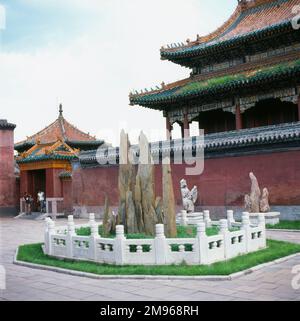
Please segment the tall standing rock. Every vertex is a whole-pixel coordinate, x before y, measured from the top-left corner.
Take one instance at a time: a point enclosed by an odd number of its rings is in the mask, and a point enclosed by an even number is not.
[[[136,214],[135,210],[135,206],[133,200],[133,195],[132,191],[128,191],[127,193],[126,200],[126,232],[129,234],[133,234],[139,232],[137,226]]]
[[[136,178],[135,193],[134,197],[135,205],[135,209],[137,225],[139,233],[143,233],[145,229],[144,221],[143,217],[142,202],[142,194],[140,181],[140,177],[138,175]]]
[[[121,132],[120,139],[119,162],[119,180],[118,184],[119,188],[119,197],[120,201],[119,206],[118,220],[118,224],[121,224],[125,226],[125,230],[127,233],[128,219],[131,221],[133,220],[132,216],[135,217],[134,207],[132,211],[132,205],[127,203],[129,199],[131,203],[132,198],[128,197],[128,192],[133,192],[135,183],[135,169],[130,159],[130,144],[128,134],[126,134],[123,129]],[[128,213],[128,208],[130,208],[130,213]]]
[[[163,223],[162,206],[161,198],[155,198],[155,180],[154,163],[151,154],[148,140],[142,131],[139,138],[139,149],[140,153],[137,173],[135,176],[135,167],[133,164],[133,154],[130,154],[130,145],[128,136],[122,129],[121,136],[119,163],[119,192],[120,198],[118,218],[118,224],[124,225],[126,233],[134,234],[138,232],[153,236],[155,235],[155,225],[159,223]],[[175,204],[173,190],[172,190],[173,208]],[[176,220],[175,222],[175,231],[176,229]],[[175,214],[175,207],[173,211]]]
[[[162,204],[162,199],[161,197],[157,197],[155,203],[155,209],[158,221],[158,224],[164,224],[164,220]]]
[[[252,212],[257,213],[261,212],[260,211],[260,204],[261,192],[257,179],[253,173],[251,172],[249,175],[251,182],[251,191],[250,198],[252,210]]]
[[[170,162],[170,158],[164,158],[162,167],[163,175],[163,180],[162,178],[163,186],[163,211],[165,220],[165,224],[166,228],[165,227],[167,237],[173,238],[177,237],[176,218],[175,199],[173,187],[172,176]]]
[[[138,170],[136,180],[136,194],[139,198],[139,192],[141,198],[136,200],[136,205],[141,209],[142,213],[142,221],[144,225],[144,232],[148,235],[155,235],[155,226],[158,222],[158,220],[155,209],[155,195],[154,172],[154,166],[153,162],[149,148],[149,143],[145,135],[141,132],[139,139],[139,147],[140,153]]]
[[[115,233],[116,223],[116,218],[111,209],[109,205],[109,199],[107,195],[105,197],[104,213],[103,222],[103,236],[107,237],[108,236]]]
[[[106,194],[105,199],[104,211],[103,224],[103,233],[105,237],[109,235],[110,233],[109,218],[110,220],[110,212],[108,196]]]
[[[267,188],[264,188],[262,194],[262,196],[260,202],[260,212],[262,213],[266,213],[270,212],[271,208],[270,210],[269,199],[269,193]]]

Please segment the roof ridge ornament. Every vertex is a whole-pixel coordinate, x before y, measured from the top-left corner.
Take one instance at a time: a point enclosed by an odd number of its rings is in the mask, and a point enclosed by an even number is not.
[[[61,103],[59,106],[59,117],[63,117],[63,108]]]
[[[250,8],[257,7],[264,4],[271,2],[276,2],[276,0],[238,0],[238,4],[241,8],[241,11],[243,11]]]
[[[242,7],[241,8],[242,10],[247,9],[247,3],[250,1],[246,0],[238,0],[238,5]]]

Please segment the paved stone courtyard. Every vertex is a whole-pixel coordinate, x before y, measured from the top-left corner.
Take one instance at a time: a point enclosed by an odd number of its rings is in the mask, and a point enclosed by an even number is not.
[[[174,281],[166,280],[162,281],[156,280],[97,280],[17,266],[12,263],[15,251],[18,245],[30,243],[43,242],[44,223],[40,221],[18,220],[11,218],[0,218],[0,251],[1,257],[0,264],[5,266],[7,277],[7,290],[0,290],[0,300],[43,300],[60,301],[79,300],[102,301],[113,300],[136,301],[156,301],[165,300],[186,301],[215,300],[219,301],[250,300],[300,300],[300,290],[294,290],[291,285],[293,276],[291,272],[293,266],[300,265],[300,257],[293,258],[285,262],[268,267],[251,274],[232,281],[204,281],[178,280]],[[269,238],[292,241],[300,243],[300,233],[284,232],[269,232]],[[61,224],[65,224],[66,220],[60,220]]]

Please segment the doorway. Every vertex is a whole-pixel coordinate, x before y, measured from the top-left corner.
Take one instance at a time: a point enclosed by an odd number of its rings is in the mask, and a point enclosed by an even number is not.
[[[30,181],[29,188],[29,193],[32,195],[33,199],[33,207],[31,211],[36,212],[40,210],[38,201],[37,196],[38,192],[41,191],[46,192],[46,170],[33,170],[29,172]]]

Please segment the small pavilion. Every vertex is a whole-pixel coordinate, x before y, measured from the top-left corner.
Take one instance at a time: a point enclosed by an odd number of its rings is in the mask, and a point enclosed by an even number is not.
[[[37,133],[20,142],[15,144],[15,150],[19,153],[16,159],[20,170],[20,210],[24,213],[24,202],[23,197],[24,193],[29,193],[33,198],[33,211],[37,211],[39,207],[37,200],[37,195],[39,191],[44,191],[46,198],[46,209],[47,213],[57,214],[66,212],[72,208],[72,204],[68,204],[72,194],[72,162],[77,159],[81,150],[93,150],[105,146],[105,142],[97,139],[89,134],[78,129],[64,118],[62,105],[59,105],[59,117],[51,124]]]

